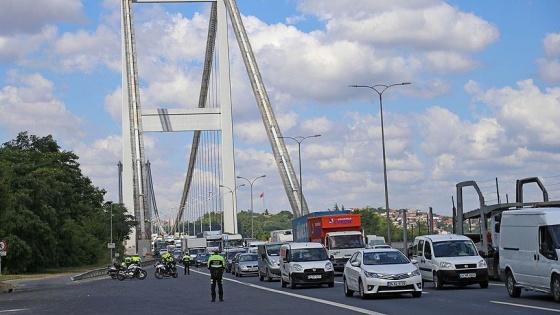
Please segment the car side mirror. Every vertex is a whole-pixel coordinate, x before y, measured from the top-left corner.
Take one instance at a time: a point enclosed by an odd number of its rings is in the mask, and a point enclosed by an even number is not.
[[[352,261],[354,262],[351,262],[351,265],[354,267],[359,267],[360,266],[360,262],[356,261]]]
[[[412,259],[411,262],[411,263],[415,265],[419,262],[415,259]]]
[[[430,253],[425,253],[424,255],[426,259],[432,259],[432,254]]]

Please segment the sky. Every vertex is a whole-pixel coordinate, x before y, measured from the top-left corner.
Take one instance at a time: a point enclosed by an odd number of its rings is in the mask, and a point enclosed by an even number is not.
[[[348,86],[406,83],[412,84],[392,87],[383,92],[383,113],[390,208],[427,211],[430,206],[436,214],[451,215],[457,183],[470,180],[478,182],[489,204],[500,202],[515,200],[515,179],[538,176],[547,188],[551,199],[560,199],[560,18],[560,2],[554,0],[466,1],[416,0],[237,0],[237,4],[283,135],[291,137],[321,134],[318,138],[307,139],[301,144],[303,190],[311,211],[325,211],[337,205],[348,208],[379,207],[385,206],[379,95],[371,89]],[[52,135],[62,149],[77,153],[82,171],[98,187],[107,190],[106,200],[118,200],[117,164],[122,158],[121,123],[122,92],[121,77],[120,0],[1,0],[0,5],[0,143],[8,142],[24,131],[39,136]],[[208,3],[182,3],[178,4],[133,4],[141,89],[141,101],[143,108],[180,108],[190,102],[187,97],[198,94],[208,23]],[[252,179],[266,174],[254,184],[254,212],[276,212],[290,209],[233,33],[230,27],[230,50],[236,175]],[[182,193],[192,133],[145,133],[146,154],[151,164],[158,207],[163,217],[174,218]],[[250,209],[249,188],[238,189],[238,208]],[[465,209],[474,209],[479,205],[472,189],[465,192]],[[297,142],[285,140],[297,173]],[[541,198],[534,185],[526,189],[527,197]]]

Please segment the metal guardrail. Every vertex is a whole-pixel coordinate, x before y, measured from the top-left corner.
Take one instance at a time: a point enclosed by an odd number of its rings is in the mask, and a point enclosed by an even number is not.
[[[76,281],[81,280],[97,277],[107,275],[108,269],[111,267],[106,267],[102,268],[96,269],[80,274],[79,274],[70,278],[72,281]],[[149,267],[154,265],[158,260],[159,259],[151,259],[143,261],[141,263],[143,267]]]

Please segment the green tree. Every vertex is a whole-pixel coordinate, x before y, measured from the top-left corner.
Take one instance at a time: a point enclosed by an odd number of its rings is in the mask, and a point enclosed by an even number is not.
[[[105,191],[93,186],[90,179],[82,175],[77,157],[73,152],[61,150],[52,136],[39,137],[22,132],[13,140],[2,145],[0,149],[0,233],[9,243],[9,251],[2,265],[3,269],[11,273],[34,272],[47,268],[91,264],[107,257],[106,245],[110,232],[108,226],[110,217],[104,212],[102,204]]]

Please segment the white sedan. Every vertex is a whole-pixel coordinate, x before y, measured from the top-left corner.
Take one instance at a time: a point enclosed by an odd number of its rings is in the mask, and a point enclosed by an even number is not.
[[[421,297],[422,291],[422,279],[417,267],[397,249],[365,249],[355,252],[345,265],[343,276],[345,296],[350,297],[357,291],[361,298],[365,298],[369,295],[378,294],[403,293],[411,293],[413,297]]]

